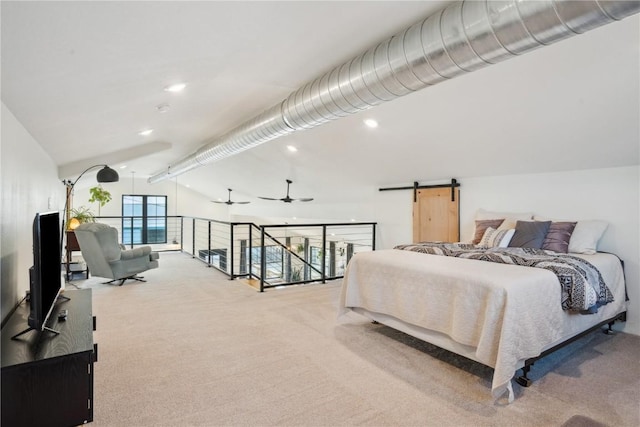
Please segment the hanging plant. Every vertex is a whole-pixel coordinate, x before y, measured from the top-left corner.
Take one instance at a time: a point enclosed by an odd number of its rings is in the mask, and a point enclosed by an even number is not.
[[[112,196],[111,196],[110,192],[105,189],[100,185],[98,185],[89,189],[91,198],[90,196],[89,202],[91,203],[98,202],[99,204],[98,211],[99,209],[98,215],[100,215],[100,208],[105,205],[112,200]]]

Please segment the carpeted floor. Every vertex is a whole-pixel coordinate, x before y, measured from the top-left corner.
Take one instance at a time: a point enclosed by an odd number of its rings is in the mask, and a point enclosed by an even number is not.
[[[352,426],[640,426],[640,337],[626,334],[610,336],[595,332],[535,364],[530,376],[535,382],[527,389],[514,384],[517,399],[510,405],[490,397],[491,369],[357,316],[337,319],[337,302],[341,282],[293,287],[260,293],[240,280],[230,281],[224,275],[181,253],[162,253],[159,268],[146,273],[147,283],[128,282],[122,287],[101,284],[101,278],[72,282],[80,288],[93,288],[93,305],[98,327],[94,337],[99,346],[99,361],[95,364],[94,426]]]

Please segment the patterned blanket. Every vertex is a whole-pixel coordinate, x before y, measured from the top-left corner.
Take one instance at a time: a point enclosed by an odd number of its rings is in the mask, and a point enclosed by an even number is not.
[[[489,248],[479,247],[471,244],[453,243],[419,243],[413,244],[398,245],[393,249],[407,250],[429,254],[474,259],[499,263],[542,268],[553,272],[558,278],[562,291],[562,310],[571,310],[583,313],[595,313],[599,307],[613,301],[613,296],[596,267],[584,259],[570,255],[538,249],[524,248]]]

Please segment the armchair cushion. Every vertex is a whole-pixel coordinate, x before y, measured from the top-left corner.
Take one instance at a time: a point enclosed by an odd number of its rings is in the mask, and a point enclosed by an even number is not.
[[[143,257],[151,253],[151,247],[149,246],[140,247],[121,251],[120,256],[120,260],[124,260]]]

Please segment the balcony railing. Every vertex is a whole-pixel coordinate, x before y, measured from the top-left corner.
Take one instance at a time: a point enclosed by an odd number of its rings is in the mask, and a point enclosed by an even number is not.
[[[156,224],[155,228],[144,228],[142,217],[97,217],[97,221],[106,223],[118,229],[123,244],[130,247],[149,244],[155,251],[181,251],[189,254],[233,279],[244,277],[258,281],[260,291],[270,288],[331,280],[342,278],[347,264],[353,255],[358,252],[375,250],[376,223],[371,222],[347,223],[259,225],[247,222],[229,222],[193,217],[170,216],[153,218],[147,224]],[[158,229],[157,224],[165,223],[166,227]]]

